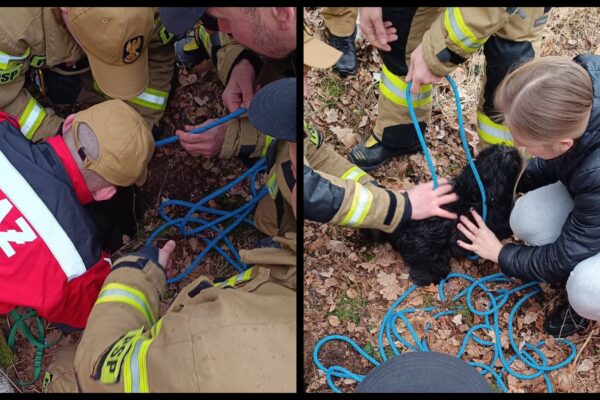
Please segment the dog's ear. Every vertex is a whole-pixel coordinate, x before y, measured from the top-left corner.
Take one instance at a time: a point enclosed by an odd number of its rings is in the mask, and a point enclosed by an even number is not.
[[[521,167],[521,157],[515,148],[501,145],[492,145],[482,151],[476,161],[477,169],[486,190],[486,195],[488,202],[493,203],[503,202],[512,196],[512,192]]]

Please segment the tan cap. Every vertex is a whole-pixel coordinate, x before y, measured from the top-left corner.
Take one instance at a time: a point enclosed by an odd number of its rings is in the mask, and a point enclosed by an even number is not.
[[[312,30],[304,23],[304,64],[310,67],[322,69],[328,68],[334,65],[339,59],[344,54],[340,51],[322,41],[314,37]]]
[[[147,86],[149,81],[148,64],[148,46],[152,37],[154,21],[154,10],[150,7],[69,7],[68,12],[69,21],[73,32],[86,53],[89,61],[93,76],[102,91],[111,97],[122,99],[131,99],[142,93]]]
[[[151,132],[146,122],[134,109],[121,100],[114,99],[106,101],[79,112],[75,116],[72,126],[75,146],[82,160],[84,167],[96,173],[109,182],[118,186],[128,186],[134,183],[139,186],[143,185],[147,177],[147,166],[153,154],[155,146]],[[94,160],[85,150],[78,139],[78,128],[80,123],[85,123],[94,131],[98,144],[98,156]]]

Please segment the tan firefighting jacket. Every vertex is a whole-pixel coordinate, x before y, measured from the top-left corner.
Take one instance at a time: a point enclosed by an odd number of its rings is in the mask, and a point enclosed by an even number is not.
[[[388,190],[378,186],[376,180],[364,171],[335,152],[331,147],[324,143],[322,135],[313,128],[305,124],[304,155],[304,189],[303,202],[305,219],[324,223],[361,228],[374,228],[390,234],[400,225],[411,218],[411,208],[406,193]]]
[[[19,120],[22,133],[29,139],[36,141],[56,134],[63,120],[52,109],[43,107],[28,91],[25,87],[27,72],[32,68],[44,69],[49,68],[64,75],[71,74],[58,66],[67,62],[77,62],[84,58],[85,54],[65,27],[59,9],[54,7],[21,7],[3,9],[0,13],[0,109],[12,115]],[[168,32],[165,32],[160,21],[156,19],[154,34],[149,47],[149,86],[141,95],[128,101],[146,120],[151,126],[160,119],[166,106],[171,83],[174,61],[174,50]],[[88,67],[77,71],[82,77],[83,84],[81,100],[93,102],[100,102],[106,99],[94,83]],[[43,86],[43,72],[41,82]]]
[[[161,318],[158,314],[159,298],[165,287],[165,274],[155,262],[136,255],[125,256],[115,262],[115,268],[108,277],[90,316],[75,356],[75,369],[79,390],[85,392],[293,392],[296,388],[296,240],[294,232],[274,239],[281,244],[282,249],[264,248],[240,252],[242,261],[254,265],[251,269],[216,284],[205,276],[200,276],[182,290]],[[141,263],[142,268],[123,266],[128,263]]]

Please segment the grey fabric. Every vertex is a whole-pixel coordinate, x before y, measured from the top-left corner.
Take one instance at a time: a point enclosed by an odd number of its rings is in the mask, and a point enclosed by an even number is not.
[[[588,319],[596,321],[600,321],[600,253],[596,255],[580,262],[571,273],[567,281],[566,288],[569,302],[575,311],[581,316]]]
[[[535,246],[539,246],[554,242],[559,237],[563,225],[569,214],[573,209],[574,203],[565,186],[560,182],[554,183],[529,192],[517,200],[510,217],[510,225],[515,235],[529,245]]]
[[[5,370],[0,368],[0,393],[14,393],[14,390],[9,380],[7,379]]]

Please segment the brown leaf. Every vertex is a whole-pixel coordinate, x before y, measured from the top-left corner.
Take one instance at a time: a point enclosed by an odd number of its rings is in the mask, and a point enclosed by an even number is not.
[[[332,123],[337,122],[338,118],[338,114],[337,110],[333,109],[327,109],[324,111],[325,117],[325,122],[328,123]]]
[[[586,372],[590,371],[593,367],[593,363],[591,359],[587,358],[586,357],[577,367],[577,372]]]
[[[344,128],[337,126],[332,126],[330,129],[337,138],[346,148],[350,148],[357,144],[358,140],[354,133],[352,128]]]
[[[351,299],[356,299],[358,297],[358,293],[357,292],[354,288],[351,288],[346,291],[346,293],[347,297]]]
[[[328,318],[328,321],[331,326],[335,327],[339,326],[341,322],[340,321],[338,317],[334,315],[330,315]]]
[[[377,276],[377,280],[383,288],[380,292],[385,300],[396,300],[400,296],[402,292],[402,288],[398,284],[396,276],[396,273],[388,274],[380,270]]]

